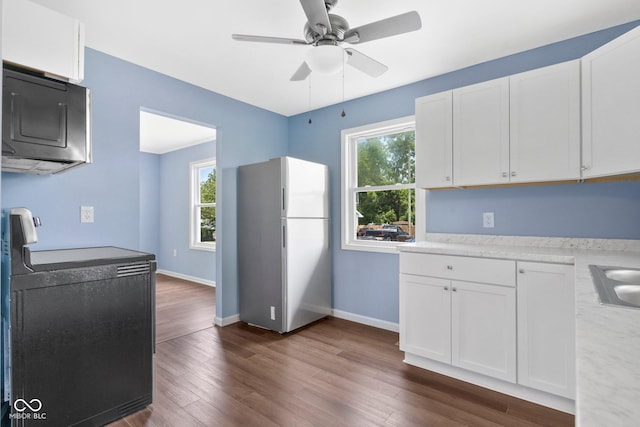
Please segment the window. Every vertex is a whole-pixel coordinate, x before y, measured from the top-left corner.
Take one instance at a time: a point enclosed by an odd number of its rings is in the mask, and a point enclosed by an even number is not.
[[[342,131],[342,249],[350,249],[389,252],[395,252],[395,247],[399,242],[412,241],[415,237],[415,127],[414,116]]]
[[[194,162],[190,164],[191,172],[191,196],[190,247],[194,249],[209,250],[214,251],[216,247],[216,170],[215,159],[208,159],[198,162]]]

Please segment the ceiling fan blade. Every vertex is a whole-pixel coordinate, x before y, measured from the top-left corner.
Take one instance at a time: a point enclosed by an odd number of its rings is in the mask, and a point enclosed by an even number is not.
[[[238,34],[232,34],[232,39],[239,41],[257,42],[268,43],[285,44],[304,45],[309,44],[304,40],[284,38],[259,36]]]
[[[418,30],[422,27],[419,14],[415,11],[405,13],[348,30],[344,36],[344,41],[352,44],[361,43]]]
[[[303,8],[309,24],[312,28],[320,34],[324,35],[332,31],[329,19],[324,0],[299,0]]]
[[[354,49],[347,48],[343,50],[347,53],[347,63],[357,69],[372,77],[378,77],[385,73],[388,69],[387,66],[373,59]]]
[[[312,70],[309,67],[306,62],[303,62],[296,72],[294,74],[290,79],[290,81],[302,81],[306,79],[310,74]]]

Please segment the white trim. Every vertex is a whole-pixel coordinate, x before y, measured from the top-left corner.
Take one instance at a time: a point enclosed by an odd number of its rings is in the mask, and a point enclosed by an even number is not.
[[[205,203],[207,204],[195,203],[199,195],[199,169],[203,167],[213,166],[216,170],[216,157],[212,157],[196,161],[190,162],[189,166],[190,182],[189,225],[189,249],[200,250],[215,252],[216,250],[216,243],[200,242],[197,234],[199,234],[196,227],[200,220],[196,220],[196,204],[200,207],[216,207],[216,203]]]
[[[240,321],[239,314],[234,315],[223,318],[219,317],[220,316],[215,316],[214,321],[214,325],[222,327],[230,325],[236,323]]]
[[[426,204],[427,190],[420,188],[416,188],[415,193],[415,209],[414,213],[415,229],[415,237],[416,241],[423,241],[427,240],[426,215]]]
[[[332,313],[333,317],[351,321],[362,324],[394,332],[399,332],[399,324],[370,317],[360,315],[340,310],[334,309],[333,308]]]
[[[156,273],[193,282],[204,285],[212,287],[216,287],[216,282],[210,280],[175,272],[170,271],[161,269],[157,269]]]
[[[350,183],[355,181],[355,169],[350,167],[350,160],[355,157],[354,147],[352,141],[360,138],[394,132],[401,132],[405,130],[415,130],[415,115],[404,117],[348,129],[342,129],[341,134],[341,226],[340,230],[341,236],[341,249],[389,253],[397,253],[397,246],[403,242],[393,242],[395,243],[360,240],[354,238],[357,221],[355,213],[355,194],[360,188],[351,188]],[[424,218],[424,197],[419,204],[416,191],[416,204],[414,212],[414,218]],[[387,189],[391,190],[398,189],[415,188],[415,185],[406,185],[371,187],[366,190]],[[352,176],[347,176],[346,170]]]
[[[554,395],[517,384],[508,382],[454,366],[405,352],[404,362],[411,365],[445,375],[460,380],[496,391],[541,405],[571,414],[575,414],[575,402],[570,399]]]

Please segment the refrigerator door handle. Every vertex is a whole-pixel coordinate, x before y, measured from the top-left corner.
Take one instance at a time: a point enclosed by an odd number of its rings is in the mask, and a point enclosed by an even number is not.
[[[286,248],[286,227],[284,224],[282,227],[282,236],[283,248]]]
[[[285,196],[286,194],[284,186],[282,189],[282,207],[283,215],[287,214],[286,213],[286,205]]]

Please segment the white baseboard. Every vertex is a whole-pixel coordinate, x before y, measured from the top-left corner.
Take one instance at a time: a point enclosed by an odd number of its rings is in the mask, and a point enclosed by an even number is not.
[[[331,316],[338,318],[351,321],[362,324],[394,332],[399,332],[399,324],[378,319],[333,309],[331,312]],[[234,315],[223,318],[216,316],[213,323],[218,326],[226,326],[240,321],[239,314]]]
[[[216,316],[214,319],[214,324],[222,327],[227,326],[240,321],[239,314],[234,315],[223,318]]]
[[[159,274],[161,274],[176,278],[182,279],[212,287],[216,287],[216,282],[209,280],[196,277],[166,270],[158,269],[156,272]]]
[[[369,317],[356,314],[339,310],[333,309],[332,314],[334,317],[359,323],[378,328],[388,330],[394,332],[399,332],[399,324],[374,318]]]

